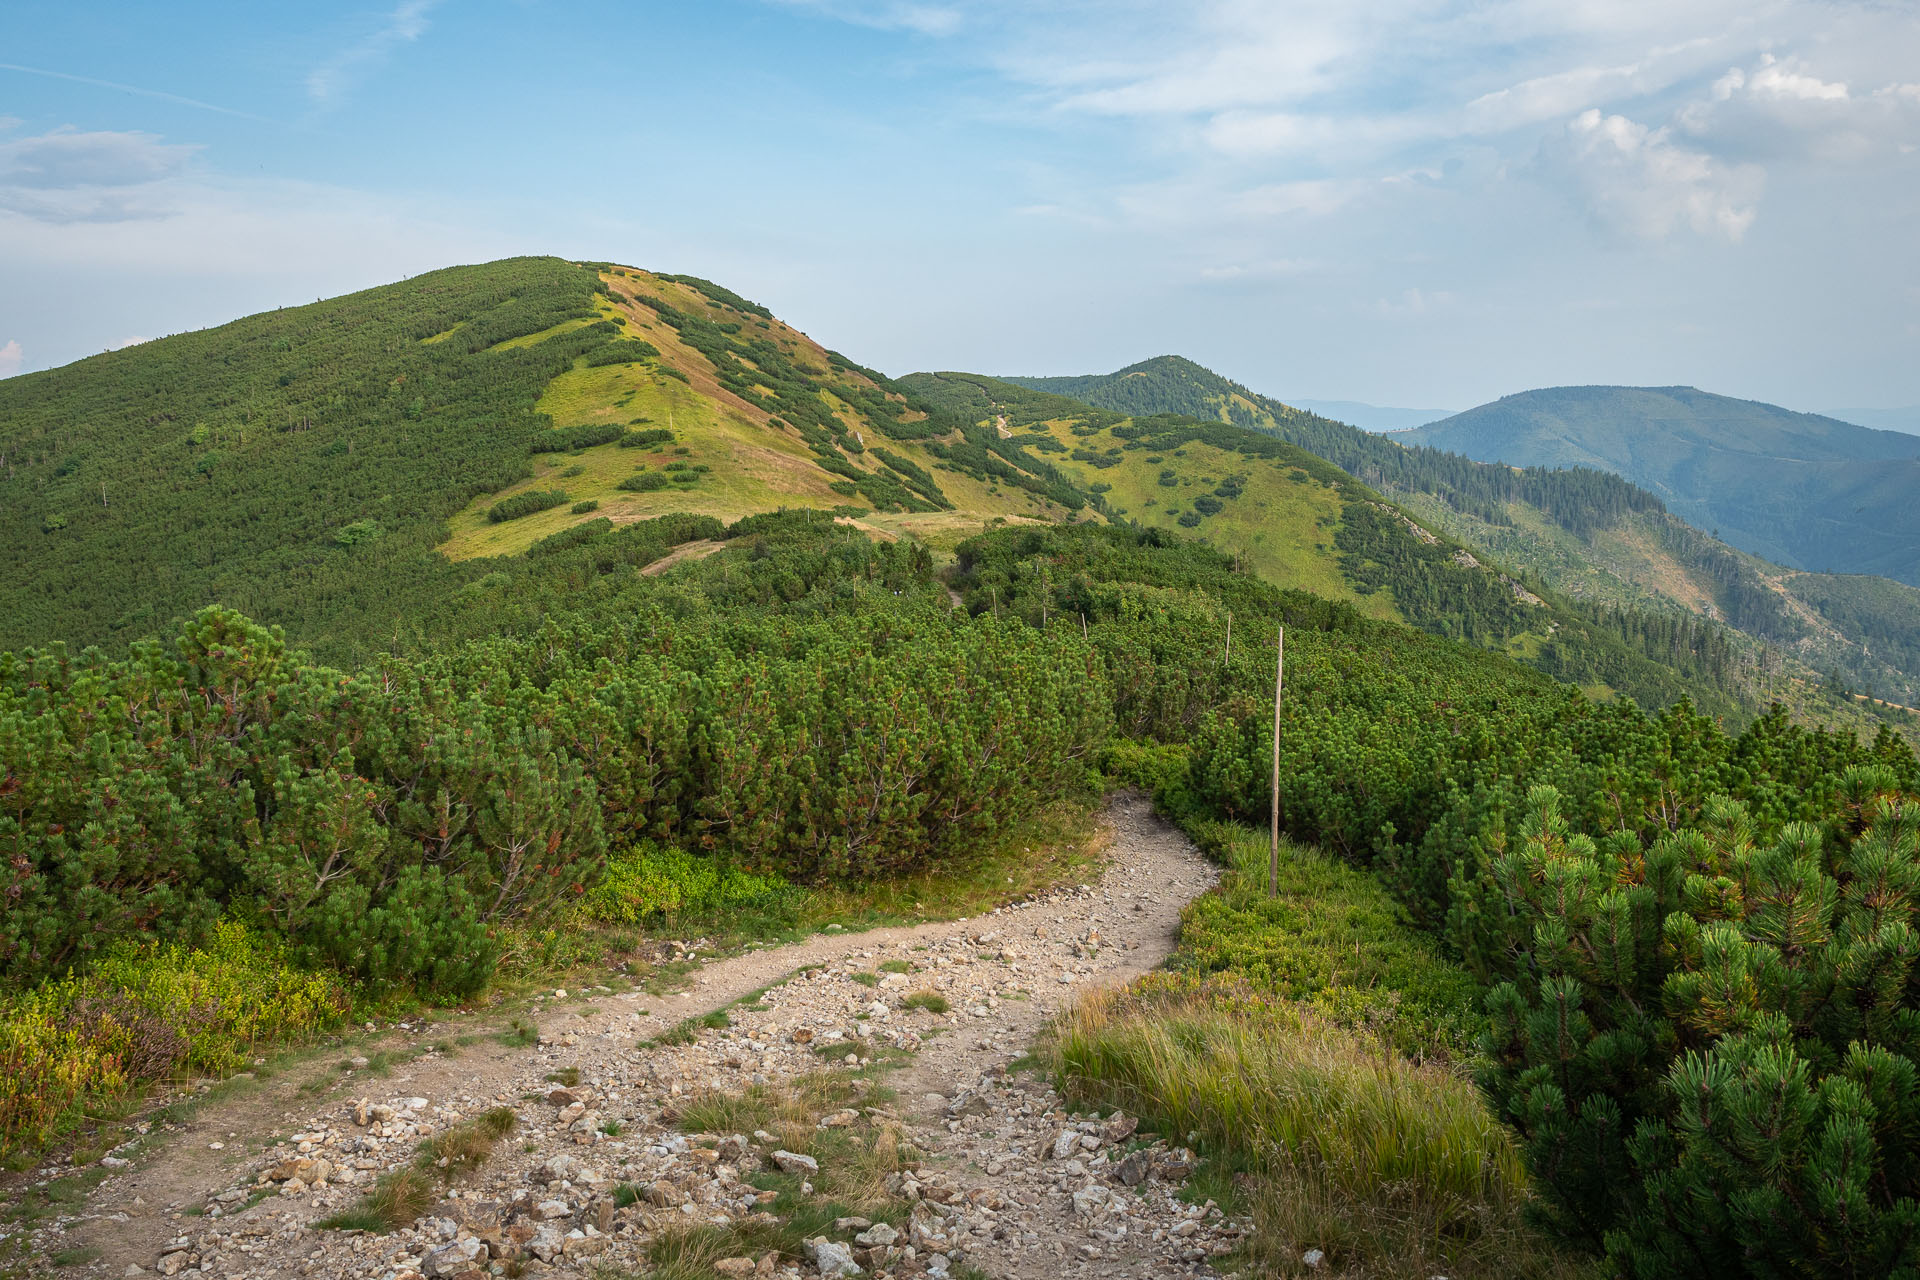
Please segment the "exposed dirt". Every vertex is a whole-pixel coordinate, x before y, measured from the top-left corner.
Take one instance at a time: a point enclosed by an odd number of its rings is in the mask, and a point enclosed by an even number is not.
[[[675,565],[685,561],[701,559],[723,549],[723,542],[707,539],[701,539],[679,545],[667,554],[643,567],[640,571],[643,576],[659,576]]]
[[[1215,870],[1139,796],[1121,796],[1102,815],[1112,843],[1099,880],[962,921],[820,936],[708,963],[675,995],[559,990],[537,1001],[538,1045],[503,1043],[500,1018],[414,1026],[356,1049],[355,1068],[338,1072],[338,1055],[206,1103],[189,1122],[112,1172],[82,1206],[36,1230],[36,1251],[99,1250],[99,1260],[66,1275],[207,1274],[234,1277],[356,1276],[384,1280],[506,1272],[586,1277],[602,1267],[637,1268],[649,1241],[684,1224],[739,1222],[758,1208],[743,1175],[773,1159],[772,1142],[743,1138],[721,1162],[706,1159],[672,1128],[673,1103],[689,1094],[795,1081],[830,1064],[851,1069],[889,1056],[903,1063],[885,1079],[899,1099],[854,1123],[894,1126],[929,1160],[893,1186],[915,1205],[896,1242],[846,1241],[873,1274],[940,1276],[963,1261],[992,1277],[1202,1275],[1238,1232],[1215,1211],[1175,1198],[1192,1156],[1163,1143],[1127,1160],[1125,1122],[1068,1115],[1044,1084],[1005,1075],[1051,1016],[1090,987],[1125,981],[1160,964],[1175,944],[1182,907],[1214,882]],[[502,1105],[515,1109],[514,1137],[422,1219],[387,1236],[316,1229],[311,1223],[349,1206],[383,1173],[405,1163],[421,1140]],[[733,1005],[728,1017],[681,1044],[654,1043],[662,1034]],[[579,1103],[557,1113],[544,1096],[555,1077],[578,1081]],[[822,1267],[764,1256],[759,1275],[815,1275]],[[417,1050],[445,1044],[378,1076],[377,1050]],[[646,1199],[621,1205],[613,1193],[617,1183],[649,1188]],[[479,1269],[449,1260],[479,1252]]]

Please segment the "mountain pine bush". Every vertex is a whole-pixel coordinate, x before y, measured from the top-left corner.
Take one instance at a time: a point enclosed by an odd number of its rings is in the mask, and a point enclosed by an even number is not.
[[[1920,1259],[1920,989],[1916,988],[1915,890],[1920,889],[1920,803],[1899,791],[1891,770],[1868,766],[1845,771],[1839,815],[1825,824],[1791,823],[1763,840],[1746,808],[1723,797],[1710,801],[1697,828],[1670,832],[1648,846],[1623,833],[1595,840],[1570,829],[1553,788],[1529,791],[1523,844],[1493,862],[1487,915],[1497,921],[1507,980],[1491,991],[1486,1088],[1526,1140],[1529,1162],[1563,1231],[1604,1245],[1630,1276],[1807,1276],[1912,1274]]]

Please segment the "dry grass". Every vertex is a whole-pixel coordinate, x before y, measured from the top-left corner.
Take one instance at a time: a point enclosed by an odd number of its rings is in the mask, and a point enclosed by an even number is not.
[[[920,1158],[900,1124],[884,1117],[865,1117],[851,1126],[821,1129],[817,1121],[831,1112],[883,1104],[893,1096],[889,1090],[870,1084],[866,1078],[837,1070],[815,1071],[783,1083],[753,1086],[739,1094],[711,1091],[694,1096],[670,1114],[671,1122],[686,1132],[722,1135],[763,1131],[772,1134],[779,1149],[815,1157],[822,1169],[812,1180],[816,1194],[854,1211],[885,1210],[892,1202],[885,1183],[891,1174],[916,1166]]]
[[[873,1220],[902,1221],[909,1207],[886,1189],[890,1175],[918,1165],[921,1156],[906,1140],[905,1130],[890,1119],[869,1117],[847,1127],[819,1128],[818,1120],[831,1112],[884,1102],[892,1096],[863,1077],[837,1071],[817,1071],[778,1085],[754,1086],[740,1093],[709,1091],[683,1101],[666,1119],[687,1132],[705,1134],[768,1133],[773,1141],[761,1145],[814,1157],[822,1168],[809,1178],[768,1172],[753,1176],[754,1185],[778,1193],[770,1209],[777,1222],[749,1218],[724,1226],[703,1226],[668,1232],[649,1245],[647,1280],[713,1280],[715,1263],[727,1257],[762,1257],[769,1253],[789,1262],[803,1258],[805,1240],[824,1235],[844,1239],[848,1233],[834,1229],[836,1219],[857,1215]]]
[[[1091,996],[1059,1020],[1043,1053],[1079,1100],[1122,1106],[1167,1135],[1196,1133],[1209,1160],[1244,1175],[1238,1181],[1257,1226],[1245,1260],[1258,1275],[1308,1274],[1300,1259],[1307,1249],[1324,1249],[1337,1276],[1418,1278],[1447,1274],[1495,1278],[1581,1275],[1585,1264],[1566,1256],[1523,1221],[1529,1193],[1518,1150],[1471,1083],[1448,1064],[1408,1062],[1383,1045],[1296,1006],[1234,997],[1218,989],[1169,986]]]
[[[496,1107],[421,1143],[410,1163],[385,1175],[353,1207],[314,1223],[315,1228],[387,1233],[415,1220],[435,1202],[442,1188],[486,1161],[497,1142],[511,1133],[518,1120],[512,1108]]]

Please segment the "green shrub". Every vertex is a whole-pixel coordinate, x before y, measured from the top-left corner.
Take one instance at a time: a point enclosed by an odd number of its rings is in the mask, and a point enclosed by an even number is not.
[[[603,424],[585,424],[571,427],[550,429],[535,434],[529,446],[530,452],[534,454],[568,452],[620,440],[625,434],[625,427],[617,423]]]
[[[1133,740],[1116,740],[1105,747],[1098,757],[1098,768],[1109,778],[1153,795],[1170,792],[1184,780],[1188,770],[1188,750],[1182,743],[1166,744]]]
[[[294,967],[284,946],[230,919],[215,924],[198,946],[123,938],[110,947],[87,976],[64,978],[0,998],[0,1151],[15,1143],[44,1142],[71,1112],[90,1100],[106,1100],[183,1070],[222,1075],[246,1064],[263,1048],[309,1037],[340,1022],[349,1010],[348,995],[335,977]]]
[[[585,544],[612,530],[613,526],[611,518],[599,517],[570,527],[538,540],[528,548],[527,555],[534,557],[549,555]],[[574,511],[598,509],[598,502],[577,504]]]
[[[596,499],[588,499],[574,503],[570,509],[570,513],[576,515],[589,513],[598,509],[601,503]]]
[[[672,443],[675,437],[672,430],[665,428],[651,428],[624,433],[619,442],[621,448],[639,448]],[[650,421],[645,418],[635,418],[636,423]]]
[[[362,519],[342,526],[333,533],[333,541],[340,546],[350,547],[376,540],[383,535],[384,529],[378,521],[371,519]]]
[[[590,918],[609,923],[638,924],[650,918],[685,911],[719,911],[764,903],[787,892],[787,882],[776,874],[757,875],[732,867],[719,865],[712,857],[697,857],[680,848],[644,841],[611,855],[604,878],[585,894],[581,908]]]
[[[312,959],[356,976],[375,990],[412,989],[447,996],[469,996],[480,989],[492,973],[499,950],[480,914],[480,907],[461,880],[444,875],[437,867],[407,866],[392,886],[375,890],[364,884],[344,885],[322,898],[312,912],[288,925],[302,952]]]
[[[499,501],[488,509],[487,518],[492,523],[499,523],[527,516],[567,503],[568,495],[562,490],[530,491]]]
[[[1920,802],[1898,793],[1890,770],[1858,767],[1844,776],[1842,813],[1825,825],[1788,824],[1773,841],[1760,839],[1747,809],[1723,798],[1710,803],[1698,829],[1667,833],[1647,847],[1628,833],[1595,840],[1570,828],[1552,787],[1530,790],[1522,846],[1495,860],[1476,900],[1512,979],[1491,992],[1486,1088],[1525,1139],[1528,1156],[1564,1232],[1605,1246],[1615,1267],[1630,1276],[1911,1275],[1920,1252],[1920,1000],[1916,980],[1915,892],[1920,889]]]
[[[660,354],[658,348],[643,339],[629,337],[610,342],[586,354],[586,364],[590,367],[624,363],[634,363],[656,357]]]
[[[616,486],[619,490],[638,492],[653,492],[670,488],[671,481],[665,474],[658,472],[640,472],[622,479]]]

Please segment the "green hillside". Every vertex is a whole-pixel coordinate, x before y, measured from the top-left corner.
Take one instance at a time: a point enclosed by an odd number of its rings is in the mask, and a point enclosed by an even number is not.
[[[0,535],[0,647],[65,641],[117,650],[212,603],[242,609],[328,661],[364,661],[383,651],[419,652],[540,617],[514,566],[661,517],[737,520],[794,507],[942,553],[998,522],[1120,521],[1204,537],[1270,582],[1509,655],[1592,692],[1663,706],[1690,692],[1716,712],[1743,719],[1787,687],[1808,717],[1854,719],[1806,681],[1759,681],[1735,637],[1690,615],[1565,594],[1524,555],[1487,557],[1488,532],[1535,512],[1583,539],[1660,504],[1617,478],[1593,471],[1515,471],[1397,445],[1257,396],[1183,360],[1161,360],[1072,388],[1113,408],[970,375],[916,375],[896,382],[814,342],[751,301],[697,278],[544,258],[469,266],[114,353],[0,385],[0,451],[8,460]],[[1889,655],[1903,652],[1875,597],[1854,591],[1843,604]],[[1898,681],[1861,679],[1857,687],[1906,700]],[[657,573],[625,551],[603,571]],[[1445,498],[1416,520],[1421,497]]]
[[[1316,455],[1265,430],[1174,414],[1132,416],[978,374],[909,374],[899,385],[945,414],[974,416],[1045,456],[1103,498],[1112,517],[1204,538],[1278,584],[1359,601],[1375,617],[1399,618],[1427,632],[1499,650],[1596,694],[1626,693],[1645,705],[1666,705],[1684,688],[1718,712],[1741,718],[1763,704],[1724,628],[1670,611],[1592,608],[1558,597],[1536,579],[1516,577],[1462,543],[1414,519],[1387,497]],[[1809,695],[1807,713],[1866,725],[1867,717],[1817,690]],[[1603,486],[1627,488],[1611,477],[1598,477]]]
[[[1684,519],[1751,553],[1803,570],[1873,573],[1920,586],[1920,515],[1911,498],[1920,488],[1920,438],[1686,388],[1566,387],[1523,392],[1406,433],[1404,439],[1484,460],[1522,466],[1587,466],[1614,472],[1652,491]]]
[[[1043,462],[1001,447],[993,431],[932,424],[881,376],[827,351],[727,290],[697,279],[532,257],[451,269],[321,303],[264,314],[0,383],[0,648],[63,640],[118,648],[212,602],[240,608],[338,660],[363,656],[419,630],[427,617],[459,614],[458,596],[490,573],[486,558],[518,553],[575,525],[697,511],[732,518],[796,503],[840,509],[892,537],[905,529],[951,545],[989,519],[1059,519],[1086,512],[1088,500]]]
[[[1748,697],[1799,703],[1811,682],[1834,683],[1910,706],[1920,702],[1920,659],[1911,623],[1920,613],[1920,591],[1880,577],[1800,573],[1738,550],[1669,513],[1659,498],[1612,475],[1582,467],[1515,467],[1485,463],[1410,442],[1418,433],[1377,435],[1289,406],[1178,357],[1158,357],[1105,376],[1010,379],[1043,394],[1072,394],[1108,409],[1195,414],[1269,431],[1332,461],[1365,480],[1434,528],[1577,602],[1609,610],[1679,610],[1725,624],[1752,640],[1741,661]]]

